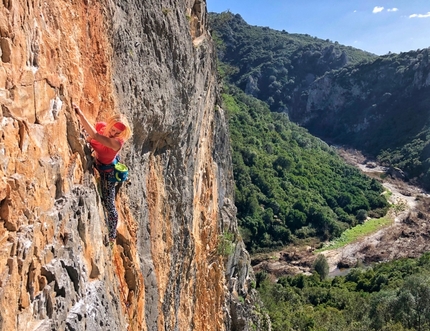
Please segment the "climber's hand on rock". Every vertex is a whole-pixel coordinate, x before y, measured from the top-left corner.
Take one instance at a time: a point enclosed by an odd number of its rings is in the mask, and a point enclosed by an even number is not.
[[[80,109],[76,104],[72,103],[72,106],[75,111],[77,115],[82,115],[82,111]]]

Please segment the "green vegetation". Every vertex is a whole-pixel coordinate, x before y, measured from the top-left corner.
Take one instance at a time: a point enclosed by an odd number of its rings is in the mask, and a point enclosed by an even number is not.
[[[322,250],[341,247],[392,223],[392,218],[385,216],[390,206],[395,217],[406,208],[403,200],[389,206],[386,199],[392,192],[384,193],[378,181],[364,176],[341,160],[334,149],[290,121],[301,123],[313,134],[333,143],[355,147],[390,169],[384,176],[404,176],[430,189],[430,88],[428,81],[430,49],[378,56],[328,40],[248,25],[240,16],[226,13],[209,15],[212,33],[218,52],[218,68],[220,77],[226,84],[223,96],[224,108],[228,111],[232,144],[233,166],[236,185],[235,200],[243,239],[250,253],[270,251],[288,244],[302,241],[313,244],[330,241]],[[377,265],[366,269],[352,269],[347,276],[328,278],[328,262],[322,254],[317,257],[313,266],[314,274],[310,276],[281,277],[276,283],[271,282],[265,273],[257,273],[255,283],[271,319],[272,330],[341,331],[363,331],[372,330],[397,331],[430,330],[430,252],[415,260],[405,259]]]
[[[318,250],[318,252],[331,249],[336,249],[344,246],[366,236],[375,232],[383,228],[392,224],[393,220],[390,216],[377,219],[372,219],[362,224],[356,225],[355,227],[348,229],[338,238],[330,242],[322,248]]]
[[[419,183],[425,188],[430,189],[430,92],[428,81],[429,49],[379,56],[334,42],[302,34],[294,34],[262,27],[248,25],[239,15],[225,12],[220,14],[209,14],[210,23],[217,46],[221,76],[227,82],[266,103],[272,112],[288,113],[291,120],[298,123],[303,123],[312,134],[337,144],[346,145],[356,148],[377,159],[384,165],[403,169],[406,177]]]
[[[238,209],[238,217],[243,239],[249,251],[255,252],[273,249],[301,239],[314,238],[324,241],[340,236],[343,231],[357,224],[361,219],[363,211],[374,217],[384,216],[388,208],[388,204],[382,193],[384,188],[374,179],[370,179],[351,166],[347,165],[337,154],[335,150],[320,140],[312,136],[304,129],[290,122],[285,114],[272,113],[265,103],[245,94],[239,89],[229,86],[223,95],[224,107],[228,112],[233,152],[233,167],[236,186],[235,202]]]
[[[217,250],[218,254],[227,257],[233,253],[234,249],[234,244],[233,242],[234,238],[234,234],[231,232],[226,232],[221,234],[218,238],[218,243]]]
[[[223,64],[224,68],[228,67],[228,81],[250,94],[266,102],[272,111],[281,112],[286,111],[290,105],[291,97],[298,86],[305,88],[314,80],[330,70],[335,69],[376,58],[373,54],[351,47],[343,46],[338,43],[302,34],[291,34],[284,31],[277,31],[268,28],[248,25],[239,15],[234,15],[228,11],[220,14],[211,13],[209,17],[214,36],[218,41],[223,40],[222,48],[217,47],[219,59]],[[300,88],[298,94],[302,93]],[[220,46],[219,41],[216,46]]]
[[[430,49],[419,52],[414,51],[406,53],[393,54],[378,58],[365,64],[360,64],[333,71],[326,75],[324,84],[329,84],[333,90],[344,89],[342,95],[326,95],[326,98],[342,98],[348,101],[341,105],[341,111],[319,104],[314,106],[315,111],[323,116],[317,115],[305,125],[315,135],[357,148],[374,157],[383,165],[403,169],[406,178],[418,180],[424,187],[430,188],[430,160],[429,156],[430,146],[430,92],[430,87],[425,83],[418,83],[417,78],[423,74],[420,68],[428,66]],[[306,97],[295,109],[297,115],[304,110],[308,101]],[[321,88],[321,84],[317,83],[306,92],[313,94]],[[350,91],[359,87],[355,94]]]
[[[366,269],[352,269],[348,275],[324,279],[316,273],[311,276],[298,275],[293,277],[282,277],[275,283],[271,282],[264,273],[257,273],[257,288],[271,319],[273,331],[284,331],[288,330],[305,331],[333,331],[388,330],[399,331],[430,330],[430,254],[428,253],[417,259],[404,259],[376,265],[372,268]]]
[[[315,260],[314,264],[313,265],[314,271],[319,275],[321,280],[322,280],[326,279],[329,273],[329,266],[327,260],[325,256],[321,254],[319,254]]]
[[[400,215],[399,214],[407,209],[407,203],[405,200],[399,199],[396,203],[392,204],[391,207],[395,215],[396,216]]]

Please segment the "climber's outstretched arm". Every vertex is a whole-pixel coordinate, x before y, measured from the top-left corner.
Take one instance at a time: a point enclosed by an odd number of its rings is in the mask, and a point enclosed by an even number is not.
[[[76,113],[79,117],[79,119],[85,130],[92,139],[95,139],[96,135],[98,134],[95,128],[91,125],[78,106],[74,104],[72,104],[73,107]]]
[[[104,135],[98,133],[94,127],[92,126],[78,106],[74,104],[72,104],[73,107],[76,113],[79,117],[79,119],[85,130],[88,134],[89,136],[86,141],[90,142],[92,138],[93,139],[94,139],[106,146],[114,150],[114,151],[118,151],[121,147],[121,146],[120,142],[116,139],[104,136]]]

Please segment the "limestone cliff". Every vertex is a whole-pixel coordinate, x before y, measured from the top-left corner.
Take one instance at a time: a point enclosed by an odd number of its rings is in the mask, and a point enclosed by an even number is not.
[[[418,119],[428,111],[428,101],[427,97],[430,85],[430,48],[411,52],[385,55],[371,61],[365,62],[338,70],[334,70],[326,73],[321,77],[312,82],[305,95],[298,95],[298,90],[293,97],[295,105],[289,113],[290,117],[303,125],[310,126],[317,126],[320,132],[329,132],[334,136],[343,130],[349,135],[357,133],[361,135],[383,128],[382,122],[390,122],[384,125],[393,126],[392,118],[398,118],[402,125],[410,125],[407,120],[411,115],[409,110],[413,110],[414,114]],[[417,130],[418,125],[414,125],[408,130]]]
[[[305,94],[297,89],[292,98],[292,106],[288,113],[291,119],[307,128],[310,132],[335,144],[348,145],[360,150],[366,154],[379,159],[384,165],[401,168],[406,177],[426,189],[430,189],[430,152],[429,136],[430,128],[428,119],[430,115],[430,48],[397,54],[389,54],[373,60],[326,73],[311,84]]]
[[[199,0],[155,1],[125,0],[77,1],[3,0],[0,4],[0,291],[0,330],[232,330],[271,329],[268,321],[258,319],[253,307],[255,298],[248,256],[238,236],[232,192],[233,187],[228,132],[223,111],[217,105],[217,89],[214,50],[207,30],[205,2]],[[85,144],[77,119],[71,108],[72,101],[78,104],[91,121],[101,120],[118,111],[126,114],[132,124],[134,134],[121,153],[122,159],[131,169],[130,179],[119,191],[116,202],[120,217],[117,243],[112,249],[103,245],[107,231],[92,169],[91,151]]]

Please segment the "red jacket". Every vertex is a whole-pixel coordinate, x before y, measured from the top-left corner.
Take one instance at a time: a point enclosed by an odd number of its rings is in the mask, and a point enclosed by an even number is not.
[[[117,151],[114,150],[106,146],[94,139],[91,139],[90,144],[94,150],[95,151],[96,159],[100,162],[104,164],[110,164],[114,161],[116,157],[123,145],[124,141],[120,139],[116,138],[113,139],[115,139],[119,142],[121,146],[119,150]],[[106,127],[106,123],[104,122],[97,122],[95,126],[96,131],[100,134],[103,134],[104,128]]]

